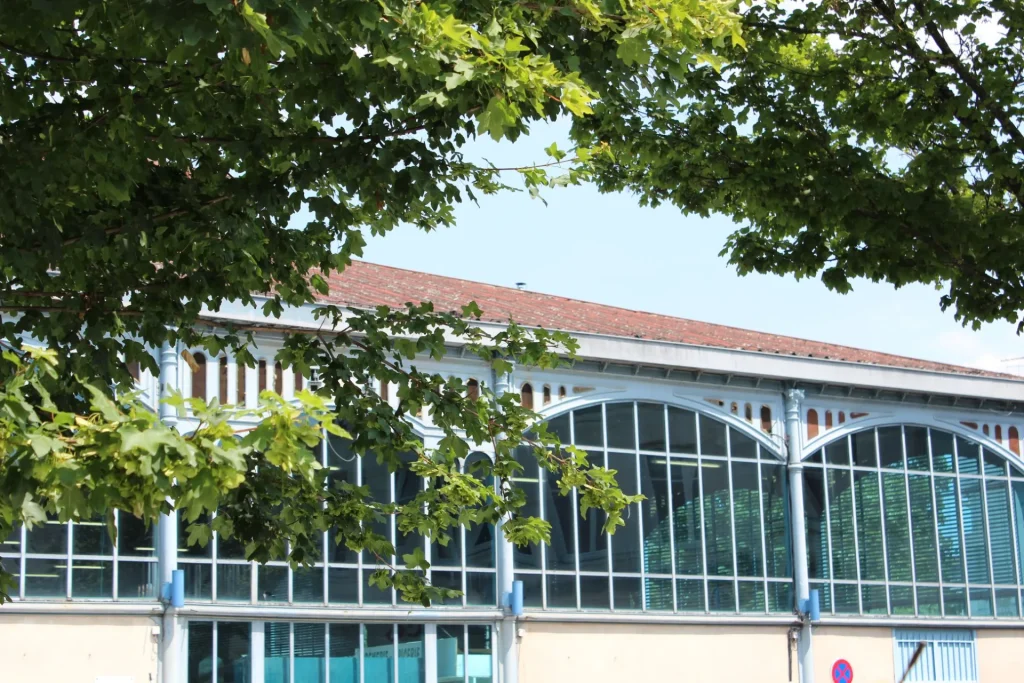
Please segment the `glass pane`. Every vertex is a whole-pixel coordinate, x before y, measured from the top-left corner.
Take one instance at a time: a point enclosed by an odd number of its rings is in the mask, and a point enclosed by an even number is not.
[[[37,554],[53,554],[66,555],[68,547],[67,542],[68,537],[67,524],[55,521],[48,521],[41,525],[38,525],[27,531],[27,552]]]
[[[764,585],[760,582],[738,581],[739,606],[740,612],[765,613],[765,604]]]
[[[456,590],[461,593],[464,592],[463,581],[463,573],[460,571],[443,571],[435,570],[431,572],[431,583],[435,586],[441,588],[448,588]],[[457,605],[460,606],[463,604],[463,596],[446,598],[442,602],[447,606]]]
[[[217,683],[248,683],[251,679],[250,650],[250,623],[236,623],[220,622],[217,626],[218,643],[217,648]]]
[[[866,585],[862,587],[863,610],[865,614],[882,615],[887,614],[887,592],[885,586],[873,585]]]
[[[200,558],[211,558],[214,544],[212,536],[204,547],[197,543],[190,545],[188,541],[190,536],[189,527],[194,524],[197,525],[209,525],[209,517],[204,514],[197,518],[194,522],[190,522],[180,513],[178,519],[178,541],[177,541],[179,557]],[[121,512],[120,514],[122,521],[127,513]],[[155,540],[152,544],[154,548],[153,554],[155,554]],[[150,527],[155,530],[156,526]]]
[[[887,472],[882,474],[885,520],[886,547],[889,567],[889,581],[913,581],[911,561],[911,547],[910,530],[907,523],[909,512],[907,505],[906,482],[903,474],[892,474]]]
[[[642,598],[641,579],[637,577],[613,577],[614,601],[614,608],[617,610],[629,610],[638,611],[642,609]]]
[[[154,599],[157,594],[156,588],[159,581],[157,566],[156,562],[135,562],[119,561],[118,566],[118,599]],[[186,571],[186,595],[188,591],[188,575]],[[199,599],[209,599],[209,593]],[[187,568],[188,565],[179,565],[179,568]]]
[[[65,597],[67,592],[66,579],[67,565],[64,559],[40,559],[26,558],[24,579],[25,583],[25,597]]]
[[[547,423],[547,429],[550,434],[558,437],[560,443],[565,444],[571,443],[570,432],[570,414],[564,414],[551,419]]]
[[[16,525],[11,530],[6,539],[0,542],[0,554],[4,553],[17,554],[21,552],[21,526]]]
[[[995,590],[996,600],[996,616],[1001,617],[1019,617],[1019,612],[1018,593],[1017,589],[997,589]]]
[[[723,456],[727,455],[726,434],[726,425],[716,420],[710,418],[702,414],[699,416],[700,434],[700,444],[701,454],[706,455],[710,455]]]
[[[612,551],[612,572],[641,572],[640,504],[634,504],[622,512],[625,526],[619,526],[611,537]],[[600,534],[604,515],[593,514],[593,521],[589,510],[587,518],[581,518],[580,522],[581,570],[604,570],[607,566],[606,562],[599,560],[595,562],[587,561],[584,567],[584,558],[587,550],[592,548],[593,552],[600,553],[603,549],[603,543],[598,543],[595,534]],[[608,452],[608,468],[617,471],[616,479],[623,493],[633,495],[641,493],[637,479],[637,456],[632,453]]]
[[[443,625],[439,624],[436,628],[436,664],[437,672],[436,676],[438,683],[444,683],[462,681],[466,664],[465,639],[465,627],[461,625]]]
[[[937,582],[939,578],[934,509],[931,486],[931,477],[910,475],[908,483],[910,498],[910,513],[912,525],[912,537],[914,553],[914,562],[917,581]]]
[[[376,567],[367,567],[362,570],[362,603],[367,604],[381,605],[380,604],[388,605],[392,604],[392,588],[381,589],[378,585],[371,584],[371,578],[376,571]]]
[[[884,427],[877,429],[880,461],[881,467],[891,469],[903,469],[903,460],[902,431],[900,427]]]
[[[709,611],[714,612],[736,612],[735,583],[732,581],[708,580],[708,591]]]
[[[936,472],[951,473],[954,471],[953,441],[953,435],[946,432],[942,432],[937,430],[930,430],[931,445],[932,453],[932,466]]]
[[[836,614],[860,614],[859,597],[859,592],[857,584],[834,584],[833,588]]]
[[[767,551],[767,573],[768,577],[787,578],[791,576],[789,540],[788,530],[789,524],[788,518],[789,510],[786,495],[786,471],[783,466],[761,463],[761,493],[763,509],[765,546]]]
[[[466,603],[470,605],[493,606],[497,605],[496,590],[496,574],[492,573],[474,572],[466,572]]]
[[[989,583],[990,579],[987,537],[984,516],[984,504],[981,481],[976,479],[960,479],[964,539],[966,546],[966,554],[969,583]]]
[[[855,477],[860,569],[862,580],[885,580],[885,555],[883,541],[883,530],[881,518],[881,500],[878,476],[873,472],[856,472]]]
[[[397,628],[398,632],[398,666],[399,670],[398,679],[399,683],[425,683],[424,628],[422,624],[399,624]]]
[[[289,623],[266,623],[264,627],[264,673],[266,683],[289,683],[291,678],[290,657],[291,648],[290,643],[291,635]]]
[[[967,617],[967,606],[966,589],[959,587],[948,587],[943,589],[944,616],[956,616]]]
[[[295,623],[293,627],[294,631],[294,674],[296,682],[307,683],[326,683],[326,648],[325,639],[326,625],[321,623]]]
[[[670,515],[671,509],[671,502],[668,489],[668,470],[667,457],[640,456],[641,493],[646,497],[641,504],[643,516],[643,564],[646,572],[656,574],[672,574]]]
[[[980,445],[974,441],[956,435],[956,447],[958,468],[961,474],[980,474],[979,455]]]
[[[727,463],[719,461],[703,461],[701,466],[703,490],[704,523],[707,569],[709,575],[734,576],[729,486]],[[716,604],[712,601],[709,607],[713,612]]]
[[[359,683],[359,648],[360,626],[355,624],[331,623],[329,629],[330,683]]]
[[[604,447],[604,440],[601,405],[584,409],[573,411],[574,444],[585,447]]]
[[[665,406],[658,404],[639,402],[637,406],[639,426],[639,445],[641,450],[666,452]]]
[[[906,426],[904,431],[906,446],[907,465],[909,469],[920,471],[930,471],[930,464],[928,452],[928,438],[927,429],[922,427]]]
[[[78,555],[100,555],[109,556],[113,554],[112,545],[105,521],[84,521],[73,524],[73,554]]]
[[[705,605],[704,584],[702,580],[690,579],[680,579],[676,581],[677,594],[677,610],[681,612],[705,612]]]
[[[810,590],[819,590],[820,607],[823,614],[829,614],[833,613],[832,585],[828,583],[810,583]],[[791,613],[794,605],[791,602],[790,611]]]
[[[391,481],[392,477],[386,465],[379,463],[374,454],[369,454],[360,458],[361,464],[361,483],[369,489],[369,497],[373,500],[383,502],[391,502]],[[372,522],[371,527],[374,532],[383,536],[389,540],[393,540],[391,533],[391,520]],[[363,552],[363,562],[372,565],[376,563],[376,559],[367,552]]]
[[[924,587],[917,587],[918,614],[922,616],[940,616],[942,612],[938,587]]]
[[[118,511],[117,516],[118,547],[117,549],[119,556],[141,556],[146,557],[155,556],[155,549],[154,536],[155,524],[148,527],[143,521],[124,511]],[[187,542],[187,530],[184,539],[179,539],[179,546]]]
[[[351,441],[334,435],[328,435],[326,446],[328,475],[328,486],[332,488],[339,488],[344,482],[353,485],[358,485],[358,467],[360,458],[351,450]],[[338,543],[334,531],[328,534],[327,545],[328,561],[336,563],[355,563],[357,559],[356,553],[348,548],[344,543]]]
[[[760,577],[764,574],[759,490],[760,484],[757,463],[732,462],[733,508],[735,535],[737,576]]]
[[[364,629],[364,680],[382,683],[395,683],[395,660],[394,627],[390,624],[365,624]]]
[[[212,599],[212,565],[208,564],[182,563],[178,567],[184,570],[185,588],[185,595],[187,599],[206,600]]]
[[[606,411],[608,447],[632,450],[636,449],[636,425],[634,417],[634,403],[610,403],[605,406]]]
[[[74,559],[72,566],[72,597],[77,598],[112,598],[113,590],[113,561],[85,560]]]
[[[292,601],[296,603],[324,603],[324,567],[298,567],[293,572],[293,592]]]
[[[493,647],[491,627],[486,625],[467,625],[469,652],[466,667],[469,678],[474,683],[491,683],[494,676],[492,668],[492,651]]]
[[[217,564],[217,600],[249,602],[251,598],[251,569],[249,564]]]
[[[938,531],[941,555],[942,581],[949,583],[962,583],[965,581],[962,560],[959,513],[957,503],[956,480],[946,477],[936,477],[934,483],[938,522]]]
[[[524,607],[542,607],[543,589],[543,577],[539,574],[529,574],[515,573],[515,579],[523,582]]]
[[[576,582],[574,576],[560,575],[547,575],[547,608],[561,608],[576,609],[577,605],[576,596]]]
[[[1012,484],[1013,514],[1015,519],[1016,535],[1016,542],[1018,557],[1018,563],[1024,574],[1024,482],[1015,480]],[[1024,577],[1021,577],[1021,581],[1024,581]]]
[[[702,545],[701,530],[702,526],[700,501],[698,460],[689,458],[671,457],[670,462],[670,470],[672,493],[672,511],[674,528],[676,573],[686,575],[699,575],[703,573]]]
[[[1016,583],[1016,572],[1014,554],[1014,543],[1010,516],[1009,499],[1009,485],[1006,481],[988,480],[986,484],[987,509],[990,539],[990,551],[992,555],[993,579],[995,583],[1008,584]]]
[[[757,459],[757,444],[752,438],[732,428],[729,429],[730,447],[730,456],[736,458],[742,458]]]
[[[851,472],[843,470],[827,469],[832,560],[833,571],[835,578],[853,580],[858,578],[857,573],[858,559],[856,555],[856,546],[853,516],[853,490],[851,484]]]
[[[359,583],[358,570],[343,568],[329,568],[328,573],[328,602],[335,603],[356,604],[358,600],[358,591]]]
[[[401,505],[411,503],[423,491],[424,483],[422,478],[413,474],[406,466],[394,472],[395,486],[395,502]],[[396,539],[395,543],[396,557],[396,562],[404,565],[403,555],[412,553],[417,548],[426,551],[425,538],[421,535],[414,532],[406,534],[396,529]],[[407,465],[416,460],[417,456],[412,453],[404,453],[400,455],[401,461]]]
[[[828,550],[827,520],[825,508],[824,470],[817,468],[807,468],[804,472],[804,490],[805,522],[807,535],[808,572],[810,578],[831,578]]]
[[[669,450],[674,453],[697,454],[696,426],[696,415],[691,411],[670,407],[668,409],[670,442]]]
[[[609,609],[610,596],[609,595],[609,581],[607,576],[580,576],[580,604],[582,609],[594,609],[605,610]]]
[[[825,461],[827,464],[834,465],[848,466],[850,463],[849,445],[847,437],[843,437],[829,444],[824,448],[825,454]]]
[[[788,614],[793,612],[794,604],[793,585],[788,582],[768,582],[768,609],[771,614],[779,613]],[[823,600],[828,593],[827,589],[824,591],[819,591],[819,597],[821,609],[824,614],[827,610],[826,605]]]
[[[547,570],[575,570],[576,553],[573,524],[576,512],[573,492],[565,496],[560,494],[555,473],[546,473],[546,477],[545,518],[551,525],[551,541],[545,548]]]
[[[258,575],[259,602],[288,602],[288,582],[289,578],[287,566],[275,566],[268,565],[258,567]]]
[[[516,513],[522,517],[540,517],[540,501],[539,466],[530,446],[521,446],[516,449],[516,462],[523,466],[523,470],[515,475],[511,481],[525,493],[525,503]],[[520,546],[514,543],[513,547],[514,565],[518,568],[534,568],[539,569],[541,565],[541,544],[530,544],[526,546]],[[552,531],[553,537],[557,530],[553,526]],[[550,513],[546,519],[551,519]]]
[[[204,622],[190,621],[187,626],[188,634],[188,648],[187,679],[188,683],[213,683],[213,626],[212,622]]]
[[[972,617],[990,617],[994,616],[992,596],[991,590],[987,588],[970,588],[970,609]]]
[[[875,434],[874,429],[855,433],[851,436],[853,463],[856,466],[867,467],[877,467],[878,462],[876,453]]]
[[[494,526],[489,524],[478,524],[465,529],[466,555],[466,565],[470,567],[495,568]],[[476,453],[468,457],[464,466],[466,472],[473,474],[476,478],[493,486],[493,477],[489,475],[491,464],[490,459],[486,454]]]
[[[653,579],[649,578],[645,579],[646,599],[646,609],[649,611],[671,611],[674,609],[673,600],[672,579]]]
[[[1003,477],[1007,476],[1006,469],[1006,463],[1003,459],[987,449],[983,449],[984,474],[988,476],[998,476]]]
[[[910,586],[890,586],[890,593],[891,613],[897,615],[906,615],[910,616],[914,615],[914,588]]]

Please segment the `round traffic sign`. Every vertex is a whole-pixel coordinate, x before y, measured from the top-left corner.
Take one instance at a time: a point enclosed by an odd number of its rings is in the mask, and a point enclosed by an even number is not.
[[[833,682],[836,683],[852,683],[854,678],[852,665],[846,659],[838,659],[833,665],[831,673]]]

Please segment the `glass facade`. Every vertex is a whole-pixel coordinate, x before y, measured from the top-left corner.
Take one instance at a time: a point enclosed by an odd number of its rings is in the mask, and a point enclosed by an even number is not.
[[[808,564],[812,587],[821,588],[823,613],[845,614],[966,617],[1020,617],[1022,579],[1021,572],[1024,525],[1024,473],[975,441],[941,430],[909,425],[864,430],[834,441],[810,456],[805,469],[805,506],[808,540]]]
[[[72,523],[62,523],[54,520],[35,527],[30,531],[25,528],[16,528],[0,545],[0,557],[5,567],[17,577],[18,585],[14,597],[25,599],[57,599],[150,600],[155,598],[158,579],[152,528],[125,512],[115,511],[113,519],[117,543],[112,542],[106,520]]]
[[[293,570],[284,562],[273,562],[260,566],[245,559],[244,548],[234,540],[214,538],[206,548],[186,547],[188,523],[180,521],[179,567],[186,571],[186,599],[252,603],[282,603],[299,605],[366,606],[376,607],[403,604],[393,590],[382,591],[368,582],[378,565],[375,558],[366,553],[357,553],[336,542],[332,534],[324,534],[322,560],[312,567]],[[401,533],[393,517],[377,524],[377,531],[391,540],[397,556],[386,559],[397,567],[402,565],[402,557],[420,546],[431,564],[429,579],[437,585],[459,589],[464,597],[447,602],[447,606],[497,606],[494,525],[477,525],[470,529],[451,529],[451,541],[445,545],[430,543],[423,536]],[[330,469],[330,483],[345,482],[368,487],[374,500],[401,503],[411,502],[424,486],[424,481],[405,470],[392,473],[372,455],[361,456],[351,451],[348,440],[329,436],[320,445],[323,464]],[[474,452],[462,464],[468,473],[480,470],[474,463],[489,456]]]
[[[602,532],[603,514],[592,510],[581,517],[575,490],[569,497],[560,496],[555,476],[539,467],[529,447],[520,448],[520,461],[524,468],[515,481],[528,495],[523,514],[542,517],[551,524],[551,544],[546,546],[515,549],[516,578],[524,581],[524,601],[529,608],[717,613],[791,613],[793,606],[785,467],[777,455],[746,434],[706,415],[662,404],[642,402],[614,402],[578,409],[549,420],[548,428],[566,442],[587,450],[591,462],[615,470],[622,491],[647,498],[624,513],[625,525],[611,535]]]
[[[494,677],[495,664],[491,625],[392,623],[239,622],[190,621],[188,627],[187,683],[491,683]],[[434,652],[434,666],[428,668],[427,648]]]

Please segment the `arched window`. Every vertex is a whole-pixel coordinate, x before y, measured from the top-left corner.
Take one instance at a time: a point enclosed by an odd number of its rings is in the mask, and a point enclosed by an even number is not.
[[[191,376],[191,397],[206,400],[206,358],[204,354],[198,352],[192,355],[193,360]]]
[[[532,385],[528,383],[523,383],[520,394],[521,396],[521,406],[531,411],[534,407],[534,398]]]
[[[221,404],[225,404],[229,403],[228,394],[228,362],[227,358],[222,356],[219,360],[219,401]]]
[[[389,395],[390,383],[386,380],[382,380],[384,381],[380,381],[380,395],[381,399],[385,402],[389,402]]]
[[[785,466],[773,452],[749,435],[715,418],[689,410],[648,402],[612,402],[574,410],[549,420],[548,427],[564,443],[572,443],[587,451],[591,462],[615,470],[618,483],[626,494],[643,494],[647,499],[625,511],[624,524],[611,537],[603,532],[604,514],[591,509],[581,518],[576,493],[561,497],[555,476],[539,467],[530,447],[520,447],[517,457],[524,469],[513,482],[527,494],[523,515],[542,516],[551,524],[551,544],[540,548],[515,548],[516,579],[523,579],[527,605],[541,606],[540,587],[546,584],[546,608],[639,610],[664,612],[789,613],[793,610]],[[579,591],[576,586],[576,571],[580,572]]]
[[[1020,617],[1021,555],[1024,513],[1024,473],[975,440],[941,430],[912,425],[869,428],[831,442],[811,455],[804,470],[809,573],[813,586],[822,589],[822,611],[838,614],[885,614],[928,617]]]
[[[302,391],[304,384],[304,378],[301,372],[298,368],[293,366],[293,372],[294,390],[296,393]]]
[[[127,369],[130,376],[137,382],[140,380],[141,372],[140,363],[137,361],[132,361],[127,363]]]
[[[479,398],[479,382],[474,378],[470,378],[467,382],[467,398],[471,401],[477,401]]]
[[[550,385],[545,384],[543,387],[543,404],[548,406],[551,402],[552,398]]]
[[[244,406],[246,401],[246,365],[236,359],[237,383],[237,404],[240,406]]]
[[[258,391],[263,393],[267,388],[267,364],[265,360],[260,360],[258,363]]]
[[[283,393],[283,368],[281,362],[275,362],[274,369],[274,391],[278,394]]]

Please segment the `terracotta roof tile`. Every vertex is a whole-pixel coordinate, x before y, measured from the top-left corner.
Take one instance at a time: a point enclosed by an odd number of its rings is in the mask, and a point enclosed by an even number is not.
[[[556,330],[681,343],[709,347],[860,363],[882,366],[988,377],[1017,377],[982,370],[831,344],[638,311],[551,295],[430,274],[358,261],[354,261],[343,273],[332,273],[328,278],[330,294],[321,298],[322,302],[364,309],[379,305],[399,307],[409,302],[432,301],[437,310],[459,310],[464,304],[474,301],[482,308],[484,321],[502,323],[512,319],[519,324]]]

